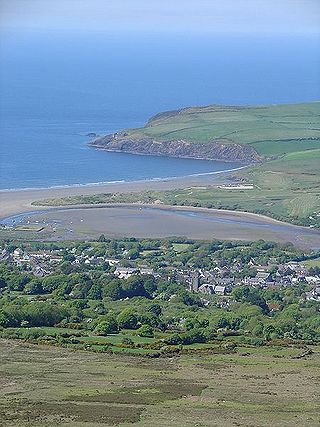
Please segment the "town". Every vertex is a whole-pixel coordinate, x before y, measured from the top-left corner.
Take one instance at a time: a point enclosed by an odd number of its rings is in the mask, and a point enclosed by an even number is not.
[[[193,250],[192,243],[170,242],[173,254],[168,249],[168,242],[154,241],[146,243],[146,250],[141,242],[130,239],[122,241],[110,241],[108,245],[103,242],[105,236],[101,237],[102,242],[69,244],[60,246],[56,243],[45,248],[37,249],[39,244],[33,244],[29,247],[2,244],[0,255],[0,261],[15,265],[38,278],[42,278],[55,273],[61,267],[73,272],[92,272],[96,270],[104,270],[120,279],[127,279],[132,276],[143,275],[148,275],[167,280],[172,280],[184,285],[187,290],[204,295],[211,295],[228,297],[235,287],[245,285],[252,288],[271,289],[276,289],[280,287],[294,287],[300,284],[306,285],[307,289],[304,295],[305,300],[320,301],[320,267],[311,267],[302,261],[295,261],[301,254],[293,253],[290,260],[280,262],[279,256],[271,256],[262,264],[248,253],[248,245],[240,244],[241,257],[237,254],[226,263],[226,259],[221,255],[221,251],[215,251],[209,268],[200,267],[196,268],[192,265],[184,265],[180,260],[182,255]],[[164,261],[163,251],[167,251],[168,259],[176,256],[172,263]],[[226,254],[233,251],[236,245],[232,244],[223,249]],[[318,255],[312,255],[310,259],[317,259]],[[268,249],[274,249],[275,243]],[[117,256],[110,257],[110,253]],[[283,257],[280,250],[280,259]],[[206,300],[207,305],[211,301]]]

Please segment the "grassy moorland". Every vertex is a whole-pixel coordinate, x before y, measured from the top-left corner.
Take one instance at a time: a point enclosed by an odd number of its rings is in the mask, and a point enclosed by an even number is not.
[[[314,348],[314,353],[299,359],[302,349],[273,347],[259,348],[240,348],[233,354],[201,354],[155,359],[148,359],[140,357],[107,355],[46,346],[37,346],[15,341],[1,340],[0,351],[1,362],[0,373],[1,386],[0,397],[0,417],[5,426],[23,426],[42,427],[63,426],[86,427],[115,425],[120,426],[148,426],[161,427],[165,425],[184,426],[222,426],[288,427],[294,425],[314,427],[319,424],[319,403],[318,398],[319,378],[313,374],[319,367],[319,349]]]

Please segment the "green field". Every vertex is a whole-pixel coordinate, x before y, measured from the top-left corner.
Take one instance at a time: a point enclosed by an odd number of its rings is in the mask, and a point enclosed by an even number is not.
[[[313,267],[319,267],[320,269],[320,258],[316,258],[314,259],[306,260],[300,263],[303,265],[307,266],[308,268]]]
[[[251,144],[262,156],[272,156],[290,152],[318,148],[320,141],[320,102],[313,103],[259,106],[252,107],[222,106],[217,105],[202,107],[193,107],[171,112],[161,113],[152,118],[144,127],[136,129],[128,129],[124,131],[128,138],[141,139],[145,137],[151,137],[160,141],[185,140],[191,142],[210,142],[215,140],[245,144]]]
[[[184,427],[189,426],[290,427],[294,425],[314,427],[319,425],[319,379],[315,372],[319,367],[319,349],[313,346],[313,353],[301,359],[295,358],[306,350],[292,347],[265,347],[259,348],[239,347],[234,354],[201,354],[155,359],[126,355],[118,356],[44,346],[36,346],[21,342],[1,340],[0,351],[1,364],[0,369],[0,418],[4,427],[52,427],[59,426],[86,427],[115,425],[119,426],[156,427],[171,426]]]
[[[264,214],[275,218],[303,225],[320,226],[320,176],[319,172],[320,158],[320,149],[308,151],[291,153],[278,159],[238,172],[236,176],[243,181],[254,185],[254,189],[244,190],[230,190],[223,188],[209,187],[205,189],[192,189],[176,190],[164,192],[162,196],[154,193],[154,197],[169,203],[188,205],[198,205],[208,207],[247,211]]]

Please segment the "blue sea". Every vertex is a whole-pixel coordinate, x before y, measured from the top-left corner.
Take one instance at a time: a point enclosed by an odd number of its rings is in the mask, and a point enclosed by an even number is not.
[[[149,117],[161,111],[195,105],[218,104],[257,104],[302,102],[320,99],[320,64],[318,40],[308,37],[255,38],[251,37],[158,37],[134,36],[127,34],[112,35],[96,32],[85,34],[25,33],[3,32],[0,48],[1,69],[0,74],[0,189],[46,187],[118,181],[131,181],[208,173],[234,168],[240,165],[219,162],[102,152],[89,147],[87,133],[107,134],[125,128],[142,126]]]

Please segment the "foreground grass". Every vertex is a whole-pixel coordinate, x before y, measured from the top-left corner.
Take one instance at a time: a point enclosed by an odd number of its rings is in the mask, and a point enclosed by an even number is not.
[[[187,355],[171,358],[150,359],[128,356],[119,356],[68,350],[54,347],[36,346],[15,341],[1,340],[0,345],[1,364],[0,369],[0,418],[5,426],[81,426],[85,427],[114,425],[123,426],[196,426],[276,426],[283,427],[295,425],[312,427],[319,425],[319,410],[318,401],[319,378],[315,373],[319,366],[319,349],[314,348],[314,353],[303,359],[291,358],[297,354],[297,349],[279,347],[267,348],[241,348],[234,354],[222,355]]]

